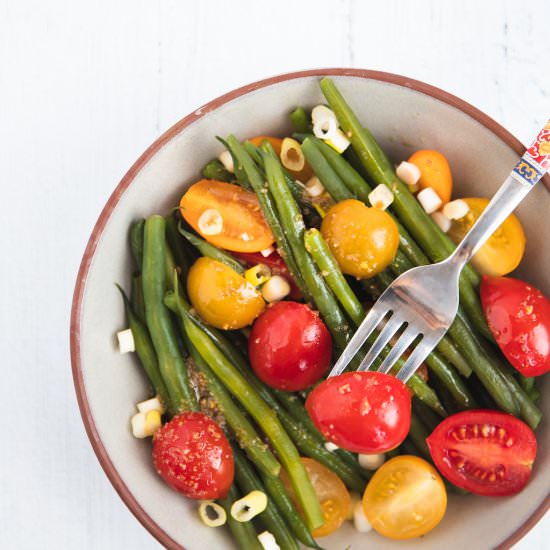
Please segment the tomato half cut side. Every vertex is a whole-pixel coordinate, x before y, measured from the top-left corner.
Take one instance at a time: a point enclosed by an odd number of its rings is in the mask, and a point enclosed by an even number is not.
[[[439,424],[426,441],[435,464],[444,477],[457,486],[482,496],[505,496],[515,494],[522,490],[529,480],[536,454],[537,445],[534,433],[525,423],[511,415],[493,410],[473,410],[452,415]]]

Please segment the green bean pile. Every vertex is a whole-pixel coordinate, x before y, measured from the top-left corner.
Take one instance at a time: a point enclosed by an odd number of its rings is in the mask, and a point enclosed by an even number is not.
[[[207,242],[186,227],[178,211],[166,216],[155,215],[135,222],[130,229],[130,247],[137,269],[132,281],[131,299],[121,290],[138,357],[153,388],[171,416],[181,412],[204,409],[204,400],[198,400],[193,385],[198,378],[225,419],[224,427],[233,446],[236,474],[229,496],[219,501],[228,513],[228,527],[239,547],[248,550],[261,547],[256,530],[260,525],[272,533],[282,549],[298,550],[298,542],[319,549],[310,532],[323,523],[322,511],[299,455],[311,457],[336,473],[350,490],[362,493],[371,474],[359,466],[356,455],[345,450],[327,451],[324,438],[313,424],[304,406],[304,394],[289,393],[267,387],[251,370],[243,343],[244,334],[228,333],[208,325],[193,310],[184,292],[187,272],[196,257],[207,256],[225,264],[242,274],[245,266],[231,254]],[[230,173],[215,159],[203,168],[203,177],[237,184],[256,193],[265,219],[275,238],[277,248],[305,301],[319,312],[331,334],[336,354],[342,351],[365,315],[364,301],[373,300],[400,274],[413,267],[446,258],[455,248],[396,175],[392,163],[356,116],[331,80],[325,77],[319,85],[352,146],[343,156],[312,134],[307,112],[300,106],[289,115],[307,162],[334,202],[352,198],[365,202],[373,186],[384,184],[392,190],[395,199],[388,211],[398,226],[401,241],[395,259],[385,271],[367,281],[358,282],[345,277],[318,229],[310,222],[311,210],[300,186],[289,176],[268,141],[257,147],[230,135],[223,141],[233,158],[235,174]],[[534,401],[537,393],[533,380],[517,376],[494,345],[478,297],[479,276],[469,265],[460,279],[460,312],[448,333],[426,360],[430,375],[427,381],[417,373],[407,382],[414,395],[410,435],[399,449],[391,453],[410,452],[431,461],[425,439],[439,421],[450,413],[482,406],[497,408],[520,417],[534,429],[542,416]],[[256,488],[268,494],[268,506],[255,523],[238,523],[229,514],[230,503]],[[302,519],[279,478],[281,468],[286,469],[304,515]],[[402,361],[394,366],[394,373],[401,369]]]

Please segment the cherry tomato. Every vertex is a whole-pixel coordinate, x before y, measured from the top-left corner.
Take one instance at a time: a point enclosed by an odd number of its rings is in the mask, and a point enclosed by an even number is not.
[[[323,537],[337,530],[347,518],[350,512],[351,504],[351,500],[350,495],[341,479],[332,471],[313,459],[301,457],[301,460],[306,470],[319,501],[322,509],[324,520],[324,524],[311,532],[314,537]],[[303,518],[303,511],[297,499],[293,488],[287,473],[283,469],[281,472],[281,480],[300,514]]]
[[[344,273],[360,278],[365,278],[374,276],[391,264],[399,244],[399,235],[397,227],[390,215],[384,211],[376,208],[370,208],[358,200],[350,199],[339,202],[331,207],[322,221],[321,232]]]
[[[482,280],[480,291],[482,305],[490,328],[497,342],[507,359],[519,372],[528,377],[540,375],[550,371],[550,300],[543,295],[538,289],[520,280],[503,277],[493,278],[485,276]]]
[[[422,536],[437,526],[445,514],[447,503],[447,496],[443,481],[435,469],[427,461],[414,456],[402,455],[389,460],[378,469],[368,484],[363,497],[363,508],[368,521],[377,532],[392,539],[408,539]]]
[[[418,185],[422,189],[429,187],[435,191],[444,203],[449,202],[451,198],[453,185],[452,176],[449,164],[446,158],[442,153],[432,150],[418,150],[407,161],[414,164],[420,169],[421,175]]]
[[[259,253],[235,253],[234,256],[242,260],[252,267],[259,264],[263,264],[269,267],[273,275],[279,275],[286,279],[291,287],[290,297],[296,299],[301,299],[302,295],[290,273],[284,261],[277,251],[273,251],[269,256],[265,257]]]
[[[472,263],[480,273],[492,276],[500,276],[508,274],[518,266],[523,256],[525,249],[526,238],[521,224],[516,216],[511,214],[484,244],[472,259]],[[458,220],[453,220],[448,234],[455,243],[460,242],[487,206],[489,199],[483,198],[465,198],[464,200],[468,205],[470,209],[466,216]]]
[[[444,477],[456,485],[478,495],[491,496],[502,496],[515,494],[523,489],[530,477],[537,446],[534,433],[525,423],[511,415],[493,410],[473,410],[452,415],[441,422],[427,439],[428,446],[435,464]]]
[[[185,220],[204,238],[209,242],[217,246],[231,251],[256,252],[267,248],[275,241],[272,233],[264,218],[256,195],[236,185],[220,181],[204,179],[194,184],[185,192],[180,202],[180,211]],[[206,234],[201,228],[201,216],[208,210],[218,211],[221,222],[221,226],[217,234]]]
[[[288,301],[283,301],[270,306],[254,323],[249,339],[249,355],[252,368],[258,377],[271,387],[287,391],[297,391],[307,388],[320,379],[330,366],[332,345],[330,333],[318,314],[304,304]]]
[[[231,447],[221,428],[210,418],[200,412],[188,412],[177,415],[155,432],[153,439],[153,460],[158,473],[168,485],[189,498],[198,499],[214,499],[226,497],[233,480],[234,474],[234,461]]]
[[[256,317],[261,314],[265,307],[265,303],[259,291],[241,275],[225,264],[206,257],[201,257],[195,261],[189,271],[187,281],[187,288],[190,301],[197,312],[206,322],[214,326],[225,330],[242,328],[252,323]]]
[[[307,398],[306,407],[316,426],[326,438],[340,447],[354,452],[371,454],[384,452],[393,449],[403,441],[409,432],[411,413],[411,393],[403,383],[393,376],[373,371],[347,373],[327,379],[314,389]]]

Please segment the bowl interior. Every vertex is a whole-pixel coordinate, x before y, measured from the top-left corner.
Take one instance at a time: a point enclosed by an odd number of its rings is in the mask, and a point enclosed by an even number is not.
[[[312,106],[323,101],[318,86],[318,77],[309,76],[291,79],[260,88],[225,103],[185,127],[160,148],[138,172],[118,200],[99,235],[83,284],[80,316],[76,319],[83,392],[89,406],[90,418],[118,476],[149,518],[173,540],[188,549],[233,547],[224,530],[204,528],[196,514],[196,505],[170,490],[155,473],[150,459],[150,441],[134,440],[129,429],[129,418],[135,411],[135,404],[149,395],[146,382],[135,359],[129,355],[118,355],[113,334],[125,327],[124,311],[114,283],[119,282],[129,289],[132,266],[127,244],[128,225],[137,218],[168,211],[176,205],[185,188],[198,179],[201,166],[221,150],[213,136],[234,133],[241,138],[261,134],[281,135],[289,130],[288,113],[297,105]],[[395,162],[405,158],[416,148],[433,148],[443,151],[450,160],[458,196],[491,196],[517,159],[517,154],[490,130],[457,108],[425,94],[401,85],[353,76],[334,77],[345,96]],[[545,419],[538,431],[539,449],[532,481],[522,493],[512,498],[496,499],[451,496],[446,517],[436,529],[421,539],[405,542],[392,542],[373,533],[362,535],[347,527],[321,541],[324,548],[359,548],[371,544],[378,548],[421,547],[425,550],[452,546],[484,549],[497,546],[525,522],[547,495],[550,464],[548,425]],[[544,236],[550,234],[550,194],[540,184],[517,210],[527,234],[527,252],[518,274],[550,295],[550,250]],[[542,400],[546,419],[550,414],[550,400]]]

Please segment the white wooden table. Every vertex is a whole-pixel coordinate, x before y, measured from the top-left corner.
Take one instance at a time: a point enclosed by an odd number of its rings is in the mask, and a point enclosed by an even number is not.
[[[116,0],[85,2],[74,0],[0,0],[0,251],[0,355],[2,363],[2,397],[0,401],[0,547],[7,549],[85,549],[159,548],[123,505],[102,472],[88,442],[76,407],[68,353],[69,315],[72,292],[79,261],[94,222],[111,191],[133,161],[161,133],[182,116],[223,92],[263,77],[304,68],[351,66],[396,72],[440,86],[481,108],[526,142],[550,113],[550,43],[548,36],[550,1],[443,1],[280,0],[276,2],[211,0]],[[524,550],[544,549],[550,536],[550,517],[545,518],[516,548]]]

